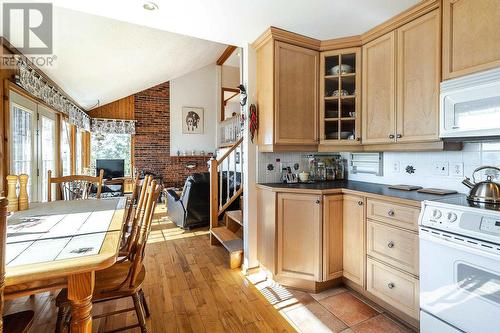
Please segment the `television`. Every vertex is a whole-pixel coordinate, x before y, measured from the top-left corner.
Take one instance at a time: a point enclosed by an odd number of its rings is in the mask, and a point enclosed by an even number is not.
[[[104,169],[104,178],[107,179],[124,177],[124,159],[96,159],[96,175],[99,175],[99,170]]]

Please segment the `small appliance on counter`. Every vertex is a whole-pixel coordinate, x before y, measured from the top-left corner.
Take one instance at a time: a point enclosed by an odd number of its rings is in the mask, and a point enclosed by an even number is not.
[[[470,178],[467,177],[461,182],[466,186],[471,189],[467,199],[477,206],[486,205],[500,205],[500,184],[492,181],[493,177],[497,176],[500,171],[500,168],[492,166],[483,166],[474,170],[472,175],[473,181],[471,182]],[[486,180],[484,181],[477,182],[475,177],[477,172],[482,170],[492,170],[494,171],[486,174]]]

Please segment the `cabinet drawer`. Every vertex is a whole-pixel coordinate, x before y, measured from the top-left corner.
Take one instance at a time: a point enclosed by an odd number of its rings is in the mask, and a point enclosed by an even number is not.
[[[372,221],[368,221],[367,228],[367,253],[371,256],[415,275],[418,275],[419,269],[418,235],[415,233],[395,228]]]
[[[418,218],[420,211],[420,209],[390,202],[368,199],[367,202],[367,218],[391,224],[396,226],[413,230],[418,230]]]
[[[419,280],[412,276],[401,272],[375,260],[367,257],[367,291],[412,317],[418,319],[419,311]]]

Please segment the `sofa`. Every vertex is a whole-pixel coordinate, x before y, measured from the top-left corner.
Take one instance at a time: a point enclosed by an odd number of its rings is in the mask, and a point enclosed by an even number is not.
[[[182,194],[178,195],[173,189],[167,189],[166,193],[167,197],[167,214],[170,220],[180,227],[186,229],[205,226],[209,225],[210,217],[210,173],[195,173],[189,176],[186,180],[183,189]],[[226,172],[223,172],[222,183],[222,197],[225,198],[227,193],[227,179]],[[229,189],[233,192],[234,172],[229,172]],[[239,209],[239,200],[234,201],[227,210]],[[241,183],[241,174],[237,172],[236,177],[236,188],[238,189]]]

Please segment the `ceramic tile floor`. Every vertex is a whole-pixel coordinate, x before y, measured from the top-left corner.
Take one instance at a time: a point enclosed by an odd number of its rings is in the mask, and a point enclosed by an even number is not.
[[[268,279],[260,272],[247,277],[267,299],[294,327],[298,332],[317,333],[323,332],[362,333],[410,333],[414,331],[393,320],[385,313],[383,309],[365,300],[359,295],[343,287],[333,288],[317,294],[311,294],[286,288]]]

